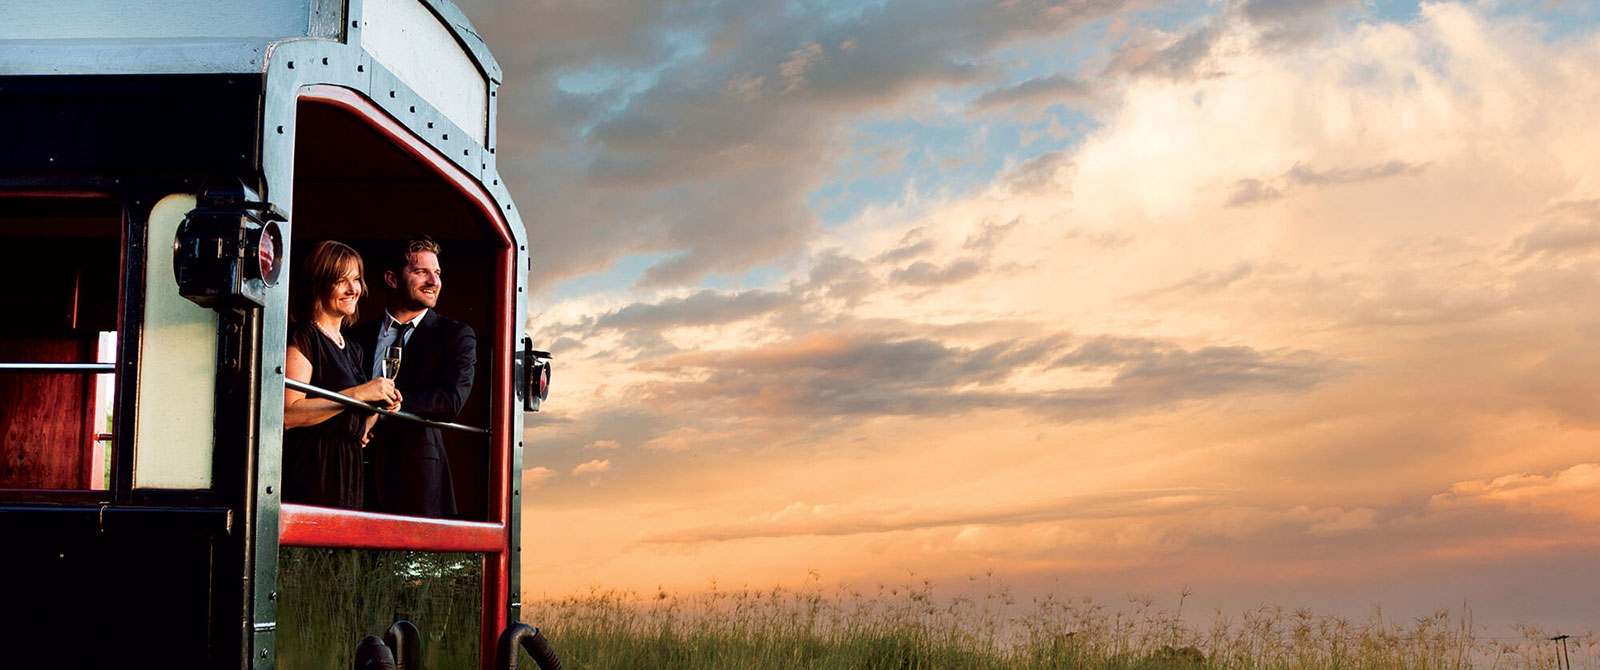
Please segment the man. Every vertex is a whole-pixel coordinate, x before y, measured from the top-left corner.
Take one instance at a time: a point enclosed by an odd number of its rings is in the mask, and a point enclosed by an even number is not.
[[[366,347],[366,366],[374,377],[383,375],[383,355],[389,346],[402,346],[402,359],[394,383],[401,393],[403,411],[438,421],[454,421],[471,391],[476,360],[476,337],[471,327],[442,316],[434,310],[442,283],[438,244],[427,236],[412,239],[383,263],[383,279],[388,288],[386,314],[357,328],[352,335]],[[371,508],[381,512],[430,517],[454,517],[457,512],[447,454],[440,429],[386,417],[372,431]]]

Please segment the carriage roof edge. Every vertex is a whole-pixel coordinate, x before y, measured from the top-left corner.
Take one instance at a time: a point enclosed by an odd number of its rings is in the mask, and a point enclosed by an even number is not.
[[[260,58],[247,55],[243,48],[259,53],[273,42],[309,38],[348,42],[347,23],[366,19],[366,4],[385,5],[384,0],[263,0],[246,12],[221,0],[189,0],[154,6],[110,0],[80,0],[73,3],[8,3],[0,12],[0,48],[6,57],[0,60],[0,75],[206,73],[263,71]],[[426,7],[472,58],[485,77],[498,83],[503,80],[501,68],[467,17],[452,0],[410,0]],[[64,52],[94,50],[114,52],[125,50],[129,58],[102,58],[92,63],[70,59],[47,61],[40,57],[45,51],[58,60]],[[189,58],[169,58],[176,53],[189,53]]]
[[[470,21],[452,0],[265,0],[244,9],[221,0],[188,0],[153,6],[109,0],[84,0],[72,3],[9,3],[0,10],[0,76],[149,75],[259,74],[270,77],[272,63],[283,54],[313,52],[341,54],[348,63],[367,58],[374,65],[371,86],[351,86],[389,108],[376,89],[401,89],[407,95],[405,109],[424,103],[457,127],[456,140],[469,139],[485,150],[493,148],[496,129],[494,92],[502,80],[502,69]],[[439,144],[446,135],[417,131],[418,137],[457,158],[460,151]],[[416,131],[435,128],[426,121],[391,112],[392,117]],[[488,156],[484,166],[455,161],[478,177],[494,161]]]

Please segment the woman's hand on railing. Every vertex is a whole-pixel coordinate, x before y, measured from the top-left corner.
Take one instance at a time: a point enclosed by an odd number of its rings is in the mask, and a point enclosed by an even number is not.
[[[360,385],[342,391],[343,394],[364,402],[373,403],[391,410],[396,409],[403,398],[391,379],[378,377]]]

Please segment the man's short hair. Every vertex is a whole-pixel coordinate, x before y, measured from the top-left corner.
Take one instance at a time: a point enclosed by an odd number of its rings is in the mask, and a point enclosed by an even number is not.
[[[430,252],[436,255],[440,254],[441,248],[439,244],[429,236],[422,235],[408,240],[403,244],[396,248],[396,252],[388,257],[385,270],[393,272],[397,275],[403,274],[406,266],[411,262],[411,258],[415,253]]]

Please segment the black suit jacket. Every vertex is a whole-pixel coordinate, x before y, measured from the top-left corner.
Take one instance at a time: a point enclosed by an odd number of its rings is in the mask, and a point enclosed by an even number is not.
[[[457,513],[447,454],[440,429],[393,419],[381,419],[373,430],[372,508],[382,512],[435,517],[453,517]],[[395,382],[403,397],[401,410],[439,421],[455,421],[472,388],[476,362],[476,338],[472,328],[428,310],[403,348],[402,362]],[[352,334],[370,352],[375,346],[379,330],[388,315],[357,327]],[[364,363],[366,371],[371,371],[375,353],[367,353]]]

